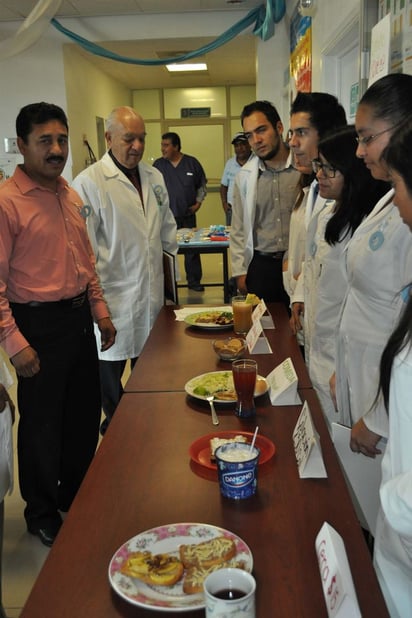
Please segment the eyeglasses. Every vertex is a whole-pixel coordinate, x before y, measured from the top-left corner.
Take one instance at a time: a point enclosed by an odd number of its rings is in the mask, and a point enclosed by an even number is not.
[[[357,136],[356,139],[359,145],[363,146],[367,146],[378,137],[385,133],[394,129],[394,127],[390,127],[382,131],[370,136],[362,137]]]
[[[337,170],[333,167],[327,164],[322,163],[319,159],[313,159],[312,162],[312,168],[316,175],[321,169],[325,177],[330,178],[335,178]]]

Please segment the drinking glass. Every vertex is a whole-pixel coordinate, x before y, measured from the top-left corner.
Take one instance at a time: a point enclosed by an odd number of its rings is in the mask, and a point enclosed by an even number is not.
[[[252,304],[246,302],[246,296],[236,296],[232,298],[232,305],[234,328],[234,332],[237,334],[246,334],[252,326],[252,311],[253,307]]]
[[[257,365],[256,361],[249,359],[240,359],[232,362],[232,370],[234,385],[237,396],[237,401],[235,409],[235,414],[240,417],[245,418],[256,415],[256,411],[254,403],[254,396],[257,374]]]

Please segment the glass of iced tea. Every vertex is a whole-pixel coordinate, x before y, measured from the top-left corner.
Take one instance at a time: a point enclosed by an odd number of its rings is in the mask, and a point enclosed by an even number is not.
[[[237,334],[246,334],[252,326],[252,311],[253,307],[252,304],[246,302],[246,296],[236,296],[232,298],[232,302],[233,320],[234,332]]]
[[[257,413],[256,412],[254,401],[254,396],[257,374],[257,365],[256,361],[249,359],[240,359],[232,362],[232,370],[234,385],[237,396],[237,401],[235,409],[235,414],[240,417],[245,418],[253,416]]]

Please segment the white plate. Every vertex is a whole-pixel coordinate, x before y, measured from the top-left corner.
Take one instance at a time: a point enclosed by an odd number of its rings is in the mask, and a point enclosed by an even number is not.
[[[207,311],[203,311],[186,316],[185,321],[188,325],[202,329],[212,329],[216,330],[233,328],[233,321],[228,324],[219,324],[215,322],[197,322],[196,320],[200,317],[215,313],[219,314],[226,313],[231,313],[233,316],[230,306],[227,311],[217,311],[212,308]]]
[[[222,390],[234,390],[232,371],[217,371],[215,372],[210,372],[194,377],[185,384],[185,389],[186,393],[195,398],[202,400],[207,401],[206,396],[197,394],[194,391],[195,388],[203,383],[207,382],[209,378],[218,378],[222,385]],[[256,397],[264,394],[268,391],[269,386],[265,378],[259,375],[257,377],[254,397]],[[232,399],[215,399],[213,402],[221,404],[231,404],[237,401],[236,396]]]
[[[109,580],[113,588],[120,596],[131,604],[149,609],[168,612],[180,612],[205,608],[203,594],[188,595],[183,593],[181,581],[172,586],[163,587],[159,586],[150,586],[139,580],[122,574],[120,568],[131,552],[148,550],[154,554],[167,553],[177,555],[180,544],[187,544],[200,543],[221,536],[229,537],[235,542],[237,550],[236,559],[244,562],[246,571],[251,572],[253,568],[253,557],[250,549],[241,538],[227,530],[207,524],[191,523],[176,523],[154,528],[141,533],[124,543],[114,554],[109,565]]]

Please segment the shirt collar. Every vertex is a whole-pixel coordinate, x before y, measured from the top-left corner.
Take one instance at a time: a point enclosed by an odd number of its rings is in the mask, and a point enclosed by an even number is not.
[[[259,169],[262,173],[263,172],[267,170],[271,170],[273,172],[278,172],[286,170],[293,167],[293,156],[291,151],[289,149],[289,152],[288,157],[284,166],[276,170],[267,166],[263,160],[259,158],[259,163],[258,161]]]
[[[20,165],[17,165],[13,174],[13,179],[21,192],[24,194],[29,192],[35,189],[46,190],[50,190],[35,181],[26,174]],[[68,183],[61,175],[57,179],[57,194],[64,190],[68,188]]]

